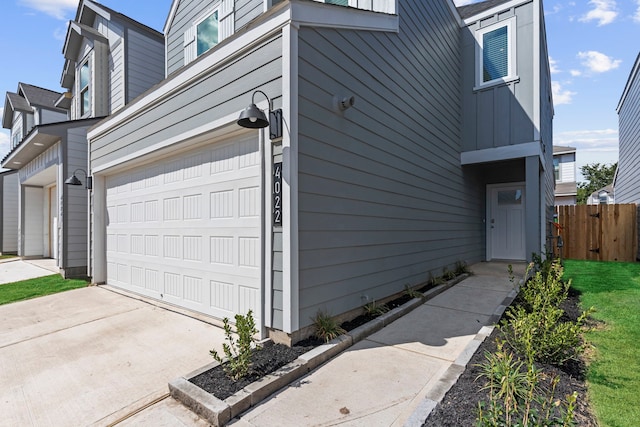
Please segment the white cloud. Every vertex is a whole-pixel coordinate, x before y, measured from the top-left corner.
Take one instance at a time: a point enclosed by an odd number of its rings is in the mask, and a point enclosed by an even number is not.
[[[570,72],[571,76],[576,77],[583,75],[581,74],[583,73],[579,70],[571,69]]]
[[[582,130],[561,132],[554,135],[554,145],[573,146],[580,150],[588,152],[618,152],[618,131],[615,129],[602,129],[600,130]]]
[[[576,92],[568,91],[570,90],[563,89],[561,83],[553,80],[552,85],[553,102],[555,106],[566,104],[571,104],[573,96],[576,95]]]
[[[76,10],[78,6],[79,0],[20,0],[20,3],[28,7],[47,14],[57,19],[64,20],[68,19],[68,14]]]
[[[635,14],[633,18],[636,22],[640,23],[640,0],[637,0],[637,9]]]
[[[616,0],[590,0],[589,3],[594,8],[580,18],[580,21],[585,22],[598,21],[598,26],[606,25],[614,22],[618,15],[616,8]]]
[[[595,51],[587,51],[578,53],[578,58],[583,59],[582,64],[590,71],[594,73],[603,73],[618,68],[622,60],[615,60],[602,53]]]
[[[551,74],[556,74],[561,72],[557,66],[557,61],[555,60],[551,57],[549,57],[549,61],[550,71]]]

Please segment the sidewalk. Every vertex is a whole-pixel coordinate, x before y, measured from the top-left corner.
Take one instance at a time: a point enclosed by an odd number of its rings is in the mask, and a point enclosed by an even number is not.
[[[4,284],[51,275],[58,273],[59,271],[55,264],[56,261],[52,259],[45,259],[23,260],[18,257],[1,260],[0,263],[0,284]]]
[[[474,274],[377,332],[368,336],[345,351],[230,422],[234,427],[295,426],[421,426],[431,410],[455,382],[484,338],[491,333],[494,324],[515,295],[514,286],[508,278],[507,263],[490,262],[473,265],[471,269]],[[165,399],[128,420],[127,425],[138,425],[172,419],[184,411],[171,399]],[[525,264],[518,264],[513,267],[518,278],[524,274]]]

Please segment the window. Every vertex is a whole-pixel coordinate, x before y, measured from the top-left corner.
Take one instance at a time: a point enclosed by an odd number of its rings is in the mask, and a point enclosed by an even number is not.
[[[516,79],[515,64],[515,18],[512,18],[507,21],[503,21],[497,24],[481,29],[476,32],[476,87],[480,87],[508,82]]]
[[[14,133],[14,134],[12,138],[12,148],[13,148],[17,147],[22,139],[22,131],[21,129]]]
[[[560,173],[559,160],[558,158],[554,158],[553,161],[554,168],[555,180],[556,182],[560,180]]]
[[[349,1],[347,0],[325,0],[325,3],[340,5],[347,6],[349,5]]]
[[[90,69],[89,62],[87,61],[82,64],[80,71],[80,116],[82,117],[90,112]]]
[[[197,57],[198,57],[219,43],[219,11],[216,10],[199,23],[197,24],[196,29]]]

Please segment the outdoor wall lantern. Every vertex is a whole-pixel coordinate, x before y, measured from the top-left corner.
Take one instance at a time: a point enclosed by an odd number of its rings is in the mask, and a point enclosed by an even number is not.
[[[72,185],[77,186],[82,185],[82,182],[77,178],[76,173],[80,172],[84,173],[86,179],[86,183],[85,188],[90,190],[91,188],[92,190],[92,177],[88,176],[88,174],[82,169],[77,169],[73,172],[72,176],[67,179],[64,183],[68,185]]]
[[[259,90],[255,90],[252,96],[252,103],[245,109],[241,113],[237,122],[237,124],[242,127],[254,129],[264,128],[269,126],[270,134],[270,139],[274,140],[282,137],[282,109],[273,110],[273,106],[271,101],[265,93]],[[269,120],[266,116],[263,111],[258,108],[255,103],[255,95],[260,92],[267,100],[269,104]]]

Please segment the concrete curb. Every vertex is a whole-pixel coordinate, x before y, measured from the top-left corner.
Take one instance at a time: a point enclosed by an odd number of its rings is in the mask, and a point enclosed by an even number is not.
[[[458,283],[467,278],[470,274],[463,274],[443,284],[430,289],[419,298],[414,299],[327,343],[314,348],[287,365],[251,384],[223,401],[219,399],[188,381],[190,379],[216,366],[217,362],[210,364],[170,382],[169,387],[171,396],[216,427],[224,426],[231,420],[276,392],[285,387],[363,339],[393,322]],[[454,382],[460,374],[455,377]]]

